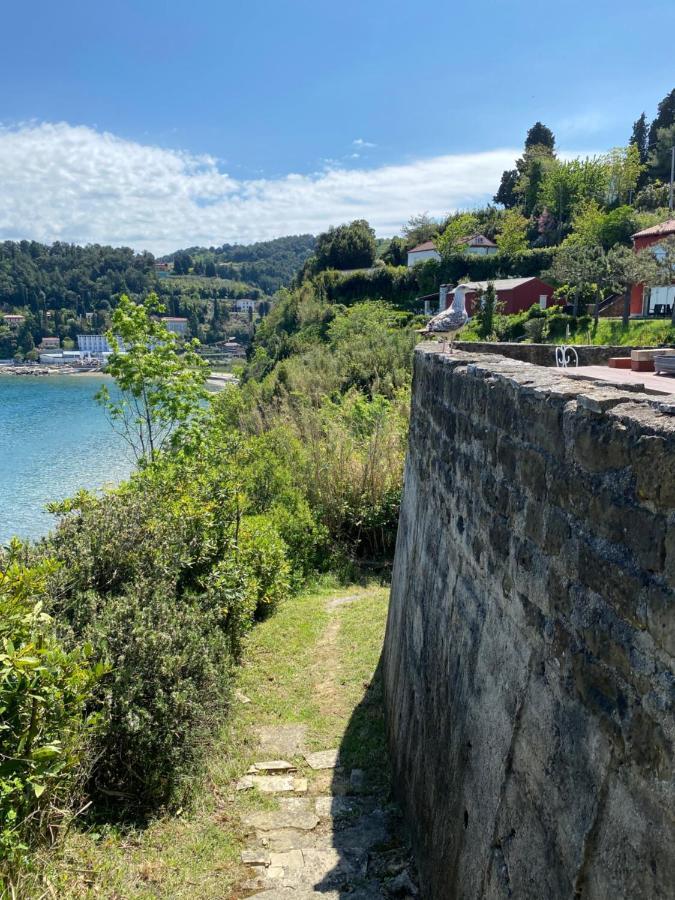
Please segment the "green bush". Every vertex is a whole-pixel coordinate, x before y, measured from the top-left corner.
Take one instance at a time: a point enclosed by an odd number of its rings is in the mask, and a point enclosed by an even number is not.
[[[66,651],[55,636],[53,620],[42,610],[46,579],[54,570],[54,563],[48,560],[37,566],[27,567],[19,562],[20,547],[15,543],[0,561],[0,885],[15,888],[29,851],[41,842],[55,840],[72,805],[86,769],[86,755],[97,724],[97,718],[85,712],[96,681],[103,673],[103,668],[89,665],[87,647]]]
[[[97,706],[103,723],[97,741],[90,793],[115,813],[147,813],[161,806],[184,803],[200,773],[200,766],[210,736],[226,710],[232,649],[222,625],[223,611],[186,596],[179,602],[160,587],[139,583],[102,605],[98,615],[83,631],[112,669],[99,690]]]
[[[287,548],[276,529],[266,516],[254,516],[243,519],[240,527],[237,544],[237,562],[245,573],[247,594],[251,599],[251,606],[256,616],[262,617],[275,607],[289,593],[290,583],[290,567],[287,560]]]
[[[185,802],[208,746],[208,737],[226,711],[229,672],[240,651],[241,639],[264,609],[270,608],[289,591],[290,572],[285,545],[271,521],[262,516],[247,516],[246,485],[236,463],[242,442],[213,420],[210,429],[187,438],[182,450],[162,456],[121,487],[98,498],[85,493],[60,507],[63,517],[48,546],[62,566],[52,580],[53,606],[73,644],[87,640],[97,658],[112,667],[95,700],[102,716],[90,787],[99,804],[113,801],[116,812],[136,814]],[[279,497],[279,484],[271,496]]]

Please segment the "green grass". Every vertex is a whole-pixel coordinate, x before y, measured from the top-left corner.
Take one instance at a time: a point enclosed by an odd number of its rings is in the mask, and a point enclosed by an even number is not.
[[[563,336],[552,338],[546,341],[553,344],[616,345],[640,347],[650,347],[675,345],[675,328],[669,319],[653,320],[630,320],[625,329],[620,318],[600,318],[596,327],[591,321],[587,328],[573,332],[569,337]],[[473,322],[461,333],[460,341],[481,341],[477,331],[478,325]],[[523,313],[503,318],[510,320],[523,320]],[[503,341],[508,341],[509,337],[504,337]]]
[[[245,839],[239,823],[241,814],[252,807],[265,808],[276,802],[250,791],[234,792],[233,784],[257,757],[254,725],[306,724],[309,748],[322,749],[341,746],[345,766],[366,769],[371,786],[386,789],[388,782],[380,682],[377,670],[386,619],[388,589],[379,587],[323,585],[285,603],[250,634],[234,688],[252,701],[246,705],[234,697],[231,714],[211,753],[206,778],[191,810],[157,819],[144,829],[91,827],[88,831],[72,831],[59,855],[47,863],[48,892],[34,896],[55,896],[63,900],[86,898],[149,900],[162,897],[180,900],[237,898],[237,885],[245,875],[238,858]],[[327,600],[342,596],[359,598],[328,612]],[[295,760],[302,774],[312,778],[321,776],[306,769],[302,759]]]
[[[559,339],[557,343],[591,344],[598,345],[617,345],[650,347],[667,345],[675,343],[675,329],[669,320],[633,320],[628,322],[628,327],[624,328],[621,319],[599,319],[597,328],[592,324],[588,332],[575,334],[569,339]]]

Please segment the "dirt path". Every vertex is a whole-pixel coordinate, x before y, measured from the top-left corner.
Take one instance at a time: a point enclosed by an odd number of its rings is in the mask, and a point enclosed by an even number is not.
[[[241,895],[256,900],[269,900],[348,897],[357,900],[390,897],[417,897],[407,851],[401,837],[400,811],[388,800],[386,760],[379,760],[379,771],[349,765],[354,753],[343,738],[342,746],[327,747],[313,752],[307,749],[308,727],[301,725],[258,726],[256,730],[261,745],[257,760],[237,786],[240,791],[256,790],[275,799],[274,809],[249,812],[242,820],[248,839],[240,857],[251,875],[241,884]],[[322,716],[330,713],[348,721],[345,737],[353,720],[345,688],[350,638],[340,641],[343,616],[349,607],[365,604],[369,594],[330,597],[326,602],[327,623],[315,646],[315,658],[310,670],[317,705]],[[369,681],[360,705],[366,707],[374,701],[367,694],[377,689]]]
[[[241,668],[236,671],[232,710],[223,730],[210,749],[206,778],[189,809],[159,818],[138,829],[110,827],[73,829],[62,853],[48,874],[53,896],[63,900],[241,900],[245,898],[348,899],[416,896],[397,809],[391,799],[378,664],[385,627],[388,589],[353,587],[346,589],[321,589],[290,599],[249,634]]]

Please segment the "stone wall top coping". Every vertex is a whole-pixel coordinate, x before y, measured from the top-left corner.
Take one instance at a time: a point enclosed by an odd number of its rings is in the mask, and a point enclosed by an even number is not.
[[[641,427],[648,427],[657,431],[675,435],[675,406],[666,395],[656,395],[637,392],[633,389],[599,381],[571,378],[561,370],[537,365],[492,353],[484,354],[455,350],[450,354],[444,351],[439,343],[424,342],[416,346],[416,353],[435,365],[441,365],[452,370],[463,370],[469,375],[486,378],[499,378],[517,385],[520,389],[557,398],[563,402],[576,401],[578,409],[592,415],[610,415],[633,421]]]

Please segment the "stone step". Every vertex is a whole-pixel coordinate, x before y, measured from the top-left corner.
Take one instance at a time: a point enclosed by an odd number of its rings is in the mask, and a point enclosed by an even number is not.
[[[256,882],[265,888],[272,889],[276,887],[288,888],[292,887],[301,888],[327,889],[348,885],[365,877],[367,868],[367,853],[352,851],[342,852],[334,848],[323,849],[315,848],[308,848],[269,853],[269,865],[265,867],[254,867],[257,874]]]
[[[268,760],[255,763],[248,769],[248,774],[262,774],[277,775],[290,773],[296,771],[296,766],[285,760],[279,759],[277,760]]]
[[[310,831],[318,825],[319,819],[309,798],[280,798],[278,810],[251,812],[245,815],[242,820],[245,827],[258,832],[273,831],[286,828],[304,831]]]
[[[289,793],[306,793],[308,789],[308,779],[301,777],[295,777],[291,775],[245,775],[237,782],[236,787],[237,791],[247,790],[255,788],[264,793],[270,794]]]
[[[306,725],[279,725],[275,726],[257,726],[255,730],[261,751],[267,753],[277,755],[281,758],[288,756],[292,757],[303,753],[307,730]]]
[[[308,765],[314,770],[333,769],[339,764],[339,749],[332,749],[311,753],[305,753],[304,757]]]

